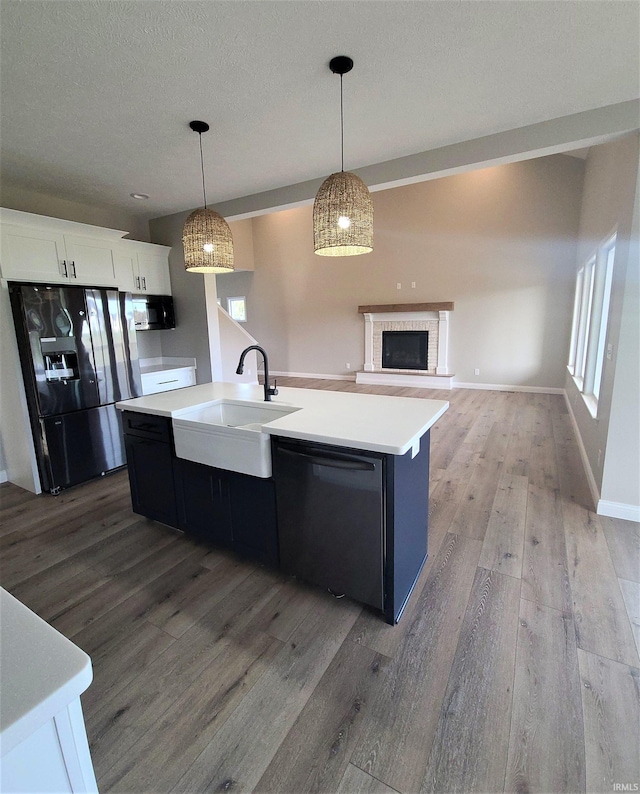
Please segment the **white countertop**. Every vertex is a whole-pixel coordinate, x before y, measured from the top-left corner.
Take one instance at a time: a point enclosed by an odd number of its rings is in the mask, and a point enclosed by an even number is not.
[[[289,406],[301,409],[262,426],[263,433],[403,456],[410,448],[416,451],[419,440],[448,408],[447,401],[284,387],[279,387],[279,394],[271,399],[272,406]],[[264,398],[263,385],[224,383],[210,383],[118,402],[115,406],[120,409],[163,416],[175,419],[188,410],[213,404],[221,399],[256,402],[262,402]]]
[[[139,361],[140,370],[142,375],[179,369],[196,367],[196,362],[195,358],[161,357],[141,359]]]
[[[65,708],[89,686],[92,680],[92,668],[89,656],[6,591],[0,587],[0,743],[3,756]]]
[[[193,368],[193,365],[181,364],[173,364],[169,365],[165,364],[155,364],[151,365],[140,365],[140,371],[142,375],[151,374],[159,372],[167,372],[182,369],[189,369]]]

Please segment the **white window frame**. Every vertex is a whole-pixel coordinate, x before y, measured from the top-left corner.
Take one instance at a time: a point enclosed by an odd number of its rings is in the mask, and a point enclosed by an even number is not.
[[[596,338],[596,348],[593,381],[591,385],[591,391],[596,400],[599,400],[602,383],[605,349],[607,334],[610,303],[615,260],[616,236],[614,235],[604,245],[602,251],[603,262],[602,267],[604,272],[603,277],[603,295],[600,303],[601,309]]]
[[[569,371],[573,376],[575,373],[575,368],[578,342],[579,322],[583,296],[584,274],[584,266],[578,272],[576,279],[576,285],[574,299],[574,307],[573,311],[571,335],[568,366]]]
[[[567,367],[584,399],[586,406],[593,417],[597,419],[598,405],[604,371],[604,364],[609,312],[615,260],[616,232],[614,231],[598,247],[596,251],[577,272],[569,356]]]
[[[227,297],[227,311],[231,318],[237,322],[242,323],[247,323],[246,299],[245,296]]]
[[[578,324],[578,332],[576,350],[574,378],[580,382],[580,388],[582,392],[587,359],[587,352],[592,310],[595,267],[596,260],[593,256],[584,266],[582,284],[582,296]]]

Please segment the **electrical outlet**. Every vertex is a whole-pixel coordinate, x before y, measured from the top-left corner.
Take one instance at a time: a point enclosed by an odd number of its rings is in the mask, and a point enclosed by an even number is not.
[[[414,289],[416,288],[416,282],[414,281],[415,282],[411,282],[411,288]]]
[[[480,376],[480,370],[479,368],[475,368],[474,371],[474,375],[478,376],[479,374]]]
[[[399,282],[397,282],[396,285],[396,289],[399,290],[402,288],[402,284]]]
[[[346,364],[345,365],[347,370],[349,370],[351,369],[351,365],[350,362],[346,362]]]

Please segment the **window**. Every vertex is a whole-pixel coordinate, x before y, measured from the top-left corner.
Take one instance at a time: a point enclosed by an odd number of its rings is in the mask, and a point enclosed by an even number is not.
[[[606,258],[603,295],[601,303],[601,314],[597,336],[597,344],[593,384],[593,393],[596,399],[599,399],[601,386],[604,358],[605,344],[607,333],[608,316],[609,310],[615,254],[615,239],[613,239],[605,249],[605,254]]]
[[[227,298],[227,302],[228,312],[232,319],[238,322],[247,322],[246,307],[246,301],[244,296],[239,297],[233,297]]]
[[[577,351],[579,328],[579,322],[582,303],[582,299],[584,280],[584,268],[581,268],[577,274],[571,335],[570,349],[568,367],[571,374],[575,374],[575,366]]]
[[[601,245],[593,256],[577,273],[568,368],[584,398],[586,404],[593,417],[596,418],[603,374],[606,340],[615,255],[615,244],[616,238],[615,233]]]
[[[576,369],[574,376],[581,379],[584,378],[587,354],[587,342],[589,337],[592,309],[595,265],[595,259],[587,263],[584,270],[583,283],[583,297],[581,302],[581,306],[578,329],[578,342],[576,356]]]

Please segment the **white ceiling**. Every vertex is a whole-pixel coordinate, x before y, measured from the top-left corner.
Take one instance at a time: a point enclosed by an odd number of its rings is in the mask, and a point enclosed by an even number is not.
[[[328,60],[342,53],[354,58],[355,69],[345,77],[345,169],[351,169],[639,97],[640,4],[632,0],[564,0],[544,2],[529,0],[341,1],[201,0],[1,0],[2,179],[21,187],[89,204],[117,206],[152,217],[192,208],[202,203],[197,135],[188,129],[190,119],[205,119],[212,128],[203,138],[209,204],[325,176],[339,168],[339,79],[328,70]],[[131,192],[148,193],[152,199],[143,203],[128,197]]]

